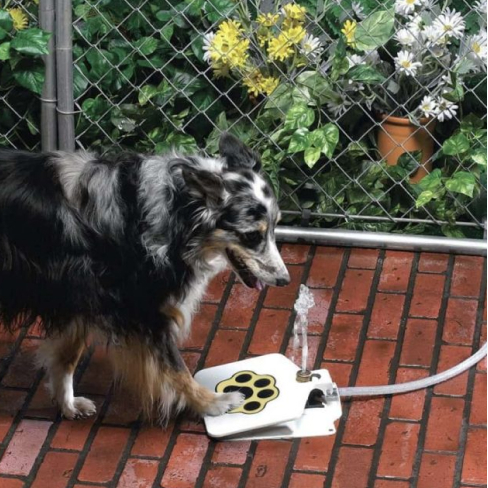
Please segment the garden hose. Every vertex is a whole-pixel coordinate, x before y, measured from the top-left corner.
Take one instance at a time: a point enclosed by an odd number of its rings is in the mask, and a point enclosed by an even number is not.
[[[445,371],[429,377],[413,381],[389,385],[357,387],[355,386],[338,388],[339,397],[371,396],[390,395],[410,392],[426,388],[446,381],[461,374],[469,369],[481,360],[487,355],[487,344],[485,343],[477,352],[465,360],[453,367]]]

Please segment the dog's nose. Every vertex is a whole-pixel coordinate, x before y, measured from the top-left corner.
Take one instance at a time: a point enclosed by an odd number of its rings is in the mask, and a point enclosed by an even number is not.
[[[281,287],[288,285],[290,282],[290,278],[288,277],[286,278],[278,278],[276,281],[276,286]]]

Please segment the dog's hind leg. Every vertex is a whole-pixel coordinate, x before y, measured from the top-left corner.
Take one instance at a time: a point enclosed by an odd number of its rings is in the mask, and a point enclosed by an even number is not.
[[[64,417],[71,419],[90,416],[96,412],[95,404],[89,399],[82,397],[75,397],[73,387],[73,377],[76,367],[85,347],[85,339],[81,332],[83,328],[75,326],[67,328],[66,332],[52,336],[47,338],[40,347],[38,353],[39,364],[45,368],[48,378],[48,385],[53,398],[59,406]]]
[[[185,364],[172,338],[166,337],[165,342],[157,347],[141,342],[134,338],[117,347],[111,348],[111,355],[118,378],[132,389],[140,400],[142,409],[146,417],[152,418],[155,412],[162,422],[167,422],[171,415],[187,408],[200,415],[220,415],[241,404],[244,399],[241,393],[237,392],[223,393],[215,393],[200,385],[195,381]]]

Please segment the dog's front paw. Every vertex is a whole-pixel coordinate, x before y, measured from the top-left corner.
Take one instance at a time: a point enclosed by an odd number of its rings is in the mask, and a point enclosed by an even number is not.
[[[235,391],[236,392],[224,393],[219,393],[215,394],[214,400],[209,406],[205,414],[211,416],[216,416],[221,415],[227,412],[232,409],[240,406],[244,401],[245,397],[241,392]]]
[[[93,401],[84,397],[75,397],[71,403],[62,405],[61,410],[64,417],[70,420],[89,417],[96,413],[96,407]]]

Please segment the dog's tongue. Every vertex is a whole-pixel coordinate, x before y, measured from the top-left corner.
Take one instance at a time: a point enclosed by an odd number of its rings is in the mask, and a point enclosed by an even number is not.
[[[259,279],[256,281],[255,288],[258,289],[260,291],[264,289],[264,283],[260,280]]]

